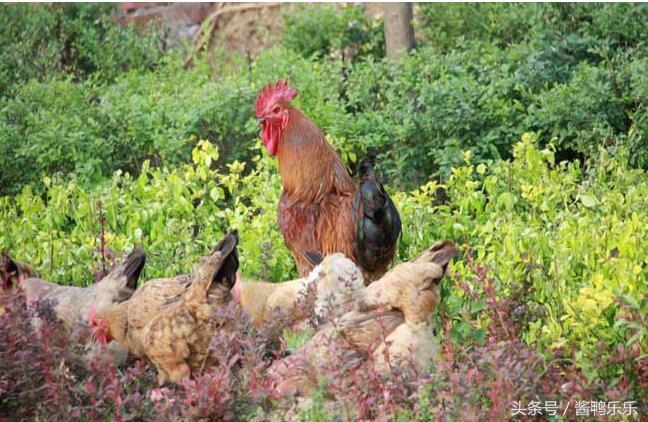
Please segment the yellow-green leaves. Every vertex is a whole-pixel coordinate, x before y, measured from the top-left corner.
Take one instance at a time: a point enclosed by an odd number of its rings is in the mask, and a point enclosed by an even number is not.
[[[559,347],[574,347],[582,360],[594,355],[601,340],[610,344],[639,342],[645,352],[648,335],[634,320],[624,320],[618,300],[631,306],[645,307],[648,284],[648,176],[644,171],[630,169],[623,158],[604,153],[587,172],[578,164],[555,164],[551,150],[537,148],[533,134],[527,134],[515,147],[514,160],[463,165],[454,169],[446,185],[431,181],[409,192],[398,192],[386,185],[402,217],[403,231],[399,246],[399,260],[410,259],[440,239],[450,238],[465,249],[471,248],[474,261],[486,268],[495,279],[499,296],[522,295],[529,309],[541,310],[522,327],[522,338],[546,352]],[[293,258],[285,246],[277,225],[277,210],[281,189],[276,160],[254,149],[254,157],[247,165],[237,160],[218,168],[219,150],[208,141],[198,141],[190,163],[174,168],[155,168],[146,160],[136,180],[126,173],[113,175],[112,182],[89,190],[72,181],[62,184],[55,176],[49,180],[45,200],[26,187],[20,195],[0,199],[0,248],[36,266],[42,275],[64,283],[87,284],[98,258],[98,201],[102,202],[106,223],[105,241],[117,253],[141,244],[150,256],[145,271],[148,278],[187,272],[195,260],[209,250],[228,228],[238,228],[241,236],[241,268],[246,275],[282,281],[295,275]],[[453,334],[481,338],[489,322],[483,315],[483,303],[473,303],[455,283],[465,283],[475,289],[482,289],[467,263],[458,260],[451,264],[452,277],[444,280],[442,306],[453,317]]]

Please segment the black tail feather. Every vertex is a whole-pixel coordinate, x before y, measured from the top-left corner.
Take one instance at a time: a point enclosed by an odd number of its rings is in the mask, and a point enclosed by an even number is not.
[[[141,248],[137,247],[128,255],[126,260],[123,272],[127,278],[126,287],[130,289],[135,290],[137,286],[137,282],[140,276],[146,261],[146,257],[144,252]]]
[[[223,263],[220,268],[216,273],[213,280],[232,288],[236,281],[236,273],[239,268],[239,261],[237,247],[239,240],[238,230],[232,230],[217,244],[214,250],[219,250],[227,255]]]
[[[313,266],[317,266],[318,265],[323,261],[324,257],[320,252],[312,251],[302,251],[301,253],[304,258]]]
[[[367,272],[372,272],[386,268],[393,259],[395,254],[397,241],[401,233],[402,225],[399,214],[392,200],[376,177],[370,159],[364,159],[360,164],[360,175],[359,198],[362,208],[362,215],[357,224],[357,247],[360,264]]]

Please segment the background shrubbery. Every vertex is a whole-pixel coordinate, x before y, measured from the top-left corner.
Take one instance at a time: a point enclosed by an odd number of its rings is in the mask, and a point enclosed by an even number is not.
[[[381,24],[364,16],[359,8],[299,7],[287,15],[283,45],[265,51],[247,67],[197,65],[193,71],[182,70],[179,53],[164,54],[153,47],[163,43],[157,34],[136,36],[128,29],[109,24],[102,5],[3,6],[0,19],[23,19],[23,25],[2,25],[5,48],[0,59],[4,87],[0,101],[0,140],[4,170],[0,179],[0,193],[16,193],[26,184],[38,185],[43,173],[75,174],[82,183],[95,183],[110,177],[115,168],[137,174],[145,158],[157,165],[188,162],[192,135],[220,145],[222,163],[248,158],[247,149],[256,142],[251,106],[256,92],[267,82],[286,76],[300,91],[298,104],[326,130],[344,141],[344,148],[358,158],[370,148],[378,153],[381,168],[398,186],[411,187],[431,179],[446,180],[452,167],[462,163],[464,150],[471,149],[473,162],[510,157],[513,143],[527,130],[538,131],[543,145],[555,137],[558,157],[588,159],[603,145],[613,151],[619,144],[629,148],[632,166],[646,167],[646,54],[648,50],[643,24],[648,17],[648,6],[613,4],[596,7],[585,5],[429,5],[422,5],[418,33],[423,37],[416,52],[397,64],[383,62]]]
[[[300,91],[295,103],[323,128],[352,169],[364,153],[378,154],[377,162],[404,221],[398,259],[407,260],[440,238],[450,238],[462,246],[464,257],[451,265],[452,277],[445,280],[438,320],[446,359],[423,390],[399,390],[398,394],[413,394],[416,404],[380,405],[408,416],[445,415],[482,417],[509,414],[500,392],[516,383],[532,398],[538,395],[624,400],[645,397],[647,385],[648,211],[648,64],[647,5],[638,4],[572,5],[537,4],[420,4],[417,49],[397,64],[383,61],[382,22],[365,17],[359,7],[297,7],[287,11],[283,41],[243,66],[209,64],[199,59],[192,71],[182,69],[180,50],[166,51],[164,35],[152,31],[139,34],[111,22],[106,5],[0,5],[0,77],[0,196],[0,248],[35,266],[43,277],[69,284],[88,285],[106,254],[99,250],[100,237],[117,254],[139,243],[149,254],[144,278],[183,273],[231,226],[241,229],[241,268],[246,275],[278,281],[295,276],[294,263],[277,229],[276,208],[281,187],[274,161],[261,149],[252,105],[257,92],[266,83],[285,77]],[[537,390],[529,373],[515,369],[518,361],[543,369],[543,387]],[[458,367],[469,373],[478,389],[462,383]],[[318,398],[307,415],[326,414]],[[350,400],[371,407],[360,390]],[[458,397],[474,406],[461,411]],[[580,390],[556,391],[564,383]]]

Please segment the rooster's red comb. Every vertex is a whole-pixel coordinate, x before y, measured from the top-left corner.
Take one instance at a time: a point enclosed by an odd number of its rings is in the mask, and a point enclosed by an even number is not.
[[[284,102],[289,103],[297,94],[297,90],[294,88],[289,86],[287,80],[278,81],[273,84],[272,83],[263,88],[259,94],[256,101],[256,114],[258,118],[262,117],[268,106],[280,100]]]

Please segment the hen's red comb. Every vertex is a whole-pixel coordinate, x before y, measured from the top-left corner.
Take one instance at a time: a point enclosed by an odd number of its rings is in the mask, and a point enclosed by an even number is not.
[[[289,103],[298,93],[296,89],[289,86],[287,80],[278,81],[273,84],[272,83],[263,88],[259,94],[256,101],[256,114],[258,118],[262,117],[268,106],[280,100]]]
[[[90,327],[92,328],[97,325],[96,316],[96,309],[93,307],[92,306],[89,310],[88,315],[88,322]]]

